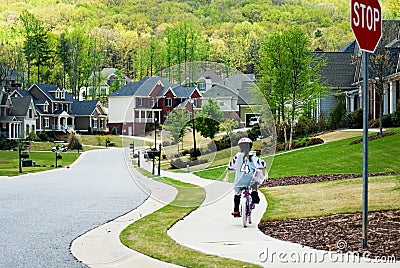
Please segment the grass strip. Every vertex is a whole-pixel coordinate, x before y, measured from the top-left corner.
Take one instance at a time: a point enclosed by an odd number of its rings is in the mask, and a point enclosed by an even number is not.
[[[315,146],[274,156],[274,161],[269,176],[271,178],[279,178],[291,176],[306,175],[337,174],[358,174],[362,173],[362,144],[350,145],[350,142],[357,138],[351,138],[330,142],[319,146]],[[398,164],[400,160],[400,154],[398,154],[398,149],[400,145],[400,134],[374,140],[369,142],[369,173],[392,172],[400,172],[400,167]],[[226,167],[222,167],[195,172],[197,176],[208,179],[221,180],[225,177],[225,171]],[[399,132],[400,129],[391,129],[390,132]],[[230,159],[224,159],[226,165]]]
[[[310,184],[282,186],[261,189],[267,200],[268,204],[268,208],[263,216],[263,220],[268,221],[295,218],[315,217],[346,213],[361,212],[362,196],[362,178],[357,179],[353,179],[334,181],[328,181]],[[376,177],[369,178],[369,211],[375,211],[400,209],[400,175]]]
[[[47,170],[54,169],[55,161],[55,153],[51,152],[28,152],[29,156],[29,160],[35,161],[37,167],[22,167],[23,174],[43,171]],[[18,151],[0,151],[0,176],[15,176],[19,175],[19,162]],[[62,159],[57,161],[57,165],[60,165],[64,167],[71,165],[79,157],[79,153],[70,152],[65,153],[60,153]]]
[[[174,241],[167,233],[168,229],[181,219],[196,209],[204,201],[205,195],[205,190],[201,187],[164,177],[157,178],[158,181],[174,186],[178,191],[176,198],[169,204],[149,215],[133,223],[120,233],[120,238],[123,244],[130,248],[156,259],[166,262],[188,267],[260,267],[257,265],[203,253],[183,246]]]

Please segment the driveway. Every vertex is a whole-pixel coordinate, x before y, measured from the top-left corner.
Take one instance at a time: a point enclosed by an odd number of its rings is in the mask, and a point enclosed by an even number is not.
[[[68,169],[64,168],[53,171],[33,174],[10,178],[0,178],[0,267],[85,267],[72,256],[69,249],[71,241],[80,235],[137,207],[147,198],[147,194],[139,187],[131,176],[125,162],[123,149],[109,149],[103,150],[89,151],[82,156],[77,164]]]

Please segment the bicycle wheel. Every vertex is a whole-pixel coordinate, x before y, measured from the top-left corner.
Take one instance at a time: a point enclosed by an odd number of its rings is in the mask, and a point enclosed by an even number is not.
[[[241,215],[242,217],[243,227],[247,227],[248,212],[247,209],[247,198],[243,196],[241,200]]]

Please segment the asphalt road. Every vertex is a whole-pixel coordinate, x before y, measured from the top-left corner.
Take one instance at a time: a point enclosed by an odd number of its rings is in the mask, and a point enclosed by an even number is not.
[[[85,267],[72,256],[69,249],[71,241],[80,235],[137,207],[146,199],[147,195],[132,179],[125,163],[122,149],[110,149],[91,151],[87,152],[76,165],[68,169],[64,168],[54,171],[27,175],[22,177],[8,179],[0,178],[0,267],[41,267]]]

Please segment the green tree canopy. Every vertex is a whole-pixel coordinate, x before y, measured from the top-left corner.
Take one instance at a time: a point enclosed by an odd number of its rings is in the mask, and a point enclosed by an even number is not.
[[[200,132],[203,137],[213,139],[218,132],[220,128],[220,123],[223,119],[223,113],[220,108],[216,99],[208,99],[208,101],[202,105],[201,111],[196,114],[195,123],[195,129]]]

